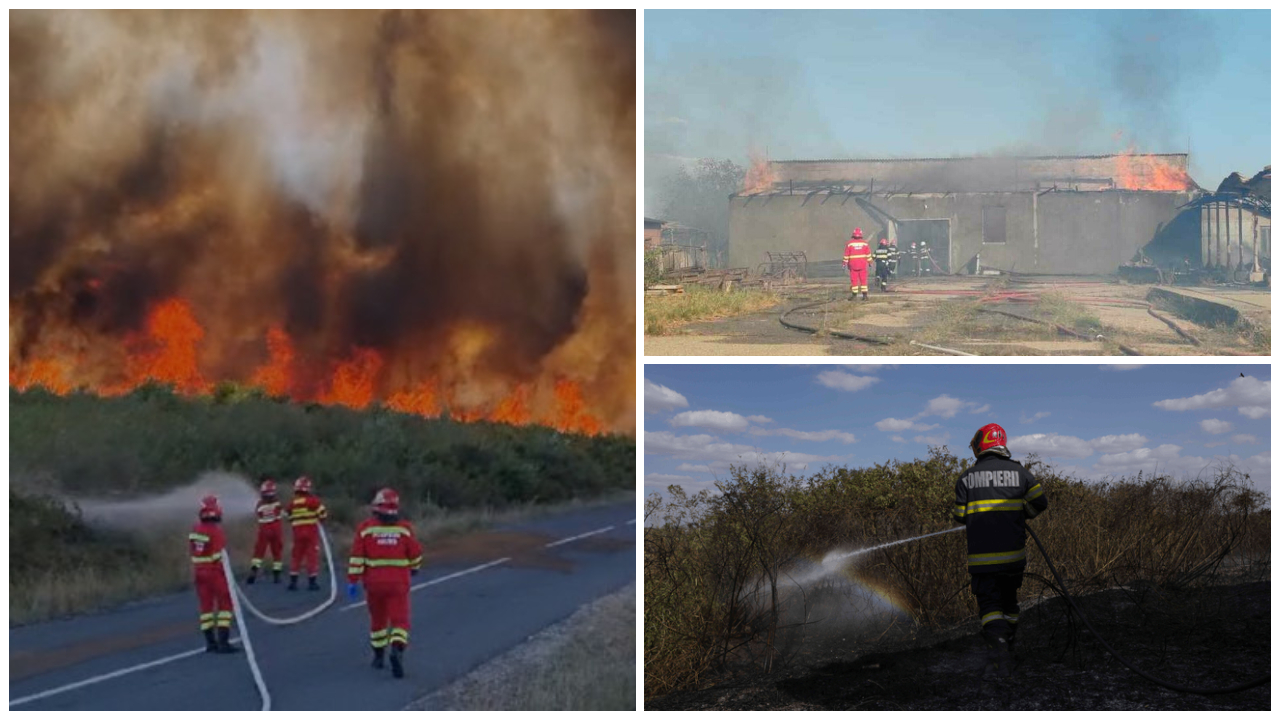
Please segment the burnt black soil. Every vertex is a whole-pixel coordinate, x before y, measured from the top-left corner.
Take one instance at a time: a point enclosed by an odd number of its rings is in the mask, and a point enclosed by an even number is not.
[[[1270,684],[1231,694],[1206,696],[1167,691],[1132,672],[1104,650],[1077,619],[1069,618],[1059,597],[1027,609],[1024,605],[1013,679],[983,680],[986,651],[975,626],[901,640],[819,647],[809,644],[770,674],[746,666],[723,671],[706,689],[679,692],[645,701],[645,710],[1270,710]],[[1239,684],[1270,672],[1270,585],[1267,581],[1187,590],[1107,590],[1078,600],[1103,638],[1134,665],[1170,683],[1206,688],[1218,688]]]

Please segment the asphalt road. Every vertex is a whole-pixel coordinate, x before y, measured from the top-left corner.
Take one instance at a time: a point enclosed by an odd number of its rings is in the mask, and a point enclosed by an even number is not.
[[[464,540],[434,556],[428,545],[424,570],[413,580],[411,637],[404,680],[369,668],[368,617],[365,606],[350,607],[340,581],[338,602],[322,614],[295,626],[276,627],[249,616],[249,634],[275,710],[399,710],[415,699],[436,690],[574,612],[579,606],[635,582],[635,507],[631,503],[581,510],[503,528],[471,542]],[[104,613],[10,629],[10,709],[30,710],[257,710],[262,705],[245,654],[205,655],[194,591],[136,603]],[[328,597],[328,577],[321,577],[322,592],[286,593],[281,585],[259,583],[247,588],[255,604],[272,617],[295,615]],[[345,556],[334,559],[340,576],[345,570]]]

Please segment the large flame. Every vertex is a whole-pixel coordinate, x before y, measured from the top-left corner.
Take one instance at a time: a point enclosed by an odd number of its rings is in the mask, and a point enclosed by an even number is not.
[[[188,394],[210,393],[223,380],[258,387],[272,395],[359,408],[378,403],[407,413],[519,424],[535,423],[586,433],[634,431],[634,253],[631,242],[635,203],[634,12],[362,12],[14,12],[10,14],[10,385],[119,394],[153,379]]]
[[[767,156],[752,150],[749,154],[750,164],[744,177],[742,194],[749,195],[765,192],[771,189],[776,178]]]
[[[1118,188],[1126,190],[1159,191],[1186,191],[1190,186],[1190,179],[1186,172],[1158,156],[1137,154],[1131,147],[1128,151],[1117,156],[1115,180]]]

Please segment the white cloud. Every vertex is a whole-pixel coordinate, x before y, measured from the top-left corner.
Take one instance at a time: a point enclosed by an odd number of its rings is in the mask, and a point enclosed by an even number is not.
[[[1164,444],[1154,448],[1139,448],[1128,452],[1102,455],[1094,466],[1101,471],[1123,474],[1141,471],[1177,474],[1186,473],[1194,474],[1211,462],[1202,457],[1180,456],[1181,446],[1170,444]]]
[[[660,483],[664,485],[669,484],[679,484],[688,481],[695,481],[695,479],[689,476],[657,473],[650,473],[645,476],[646,484]]]
[[[1125,371],[1134,370],[1146,367],[1144,364],[1102,364],[1099,369],[1106,371]]]
[[[853,392],[864,389],[880,380],[874,377],[859,376],[839,370],[828,370],[818,374],[817,381],[821,384],[831,388]]]
[[[1242,464],[1246,466],[1254,474],[1270,475],[1270,450],[1263,452],[1245,459]]]
[[[855,372],[860,372],[871,373],[883,369],[895,369],[900,366],[897,364],[852,364],[841,366]]]
[[[913,441],[935,446],[946,444],[949,439],[950,434],[945,432],[940,435],[931,435],[933,436],[919,435],[913,437]]]
[[[975,402],[960,400],[945,394],[930,400],[923,411],[916,415],[914,419],[931,416],[938,416],[948,419],[953,417],[962,410],[967,410],[972,414],[989,411],[989,405],[980,405]]]
[[[907,442],[905,438],[899,435],[895,435],[890,438],[893,442],[901,443],[905,443]]]
[[[752,422],[762,424],[771,423],[774,421],[767,417],[759,415],[749,415],[746,419]]]
[[[1231,441],[1235,444],[1254,444],[1258,442],[1257,438],[1251,434],[1237,434],[1232,436]]]
[[[1209,442],[1204,444],[1204,447],[1208,448],[1212,448],[1226,445],[1229,444],[1225,441],[1219,441],[1217,442]]]
[[[1105,453],[1114,453],[1127,451],[1139,448],[1147,443],[1147,438],[1139,433],[1121,435],[1109,435],[1096,438],[1090,441],[1090,445],[1097,451]]]
[[[1232,431],[1232,426],[1229,422],[1216,419],[1204,419],[1199,424],[1201,429],[1207,433],[1215,435],[1226,433]]]
[[[944,394],[936,398],[931,399],[924,410],[917,417],[923,417],[936,415],[945,418],[950,418],[955,416],[966,404],[965,402],[953,397]]]
[[[1055,433],[1037,433],[1009,439],[1008,446],[1011,451],[1021,455],[1036,454],[1045,457],[1066,458],[1081,458],[1091,456],[1094,452],[1094,448],[1090,442],[1076,437],[1060,435]]]
[[[679,427],[697,427],[725,431],[741,431],[746,429],[749,424],[748,419],[735,413],[709,410],[689,411],[677,414],[669,420],[671,425]]]
[[[763,452],[750,445],[722,442],[714,436],[705,434],[681,436],[667,431],[657,431],[644,433],[644,453],[670,456],[676,459],[707,465],[712,469],[725,469],[731,464],[745,464],[750,465],[773,462],[784,462],[788,468],[803,469],[810,464],[843,462],[847,459],[843,456],[823,456],[792,452]]]
[[[880,430],[886,432],[900,432],[906,430],[914,430],[920,432],[925,432],[940,427],[936,424],[931,424],[917,423],[911,420],[903,419],[887,418],[875,423],[875,427]]]
[[[1220,388],[1207,393],[1190,397],[1164,400],[1153,403],[1155,407],[1172,411],[1179,411],[1235,407],[1239,413],[1252,419],[1259,419],[1270,414],[1270,381],[1264,381],[1251,377],[1237,377],[1225,388]]]
[[[856,442],[856,437],[851,433],[835,430],[811,431],[803,431],[782,428],[769,430],[752,427],[751,434],[756,435],[766,435],[785,436],[797,439],[818,442],[837,440],[847,444]]]
[[[704,464],[699,465],[695,464],[683,463],[676,468],[678,471],[693,472],[705,472],[709,473],[713,471],[709,466]]]
[[[1047,411],[1042,411],[1036,413],[1030,417],[1027,417],[1024,413],[1020,417],[1020,421],[1025,424],[1029,424],[1046,417],[1050,417],[1051,413]]]
[[[688,406],[688,401],[683,395],[669,388],[656,384],[647,378],[645,379],[644,402],[645,412],[656,412],[667,411]]]

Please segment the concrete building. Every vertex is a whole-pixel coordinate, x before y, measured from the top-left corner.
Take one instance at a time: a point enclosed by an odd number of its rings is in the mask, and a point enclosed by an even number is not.
[[[853,228],[860,227],[874,246],[879,237],[889,237],[903,250],[913,242],[927,243],[941,273],[964,273],[990,268],[1031,273],[1062,274],[1106,274],[1129,261],[1200,191],[1187,175],[1187,155],[1128,155],[1075,157],[959,158],[896,160],[835,160],[771,162],[757,192],[736,194],[730,198],[729,267],[755,267],[768,251],[803,251],[813,262],[838,261]]]

